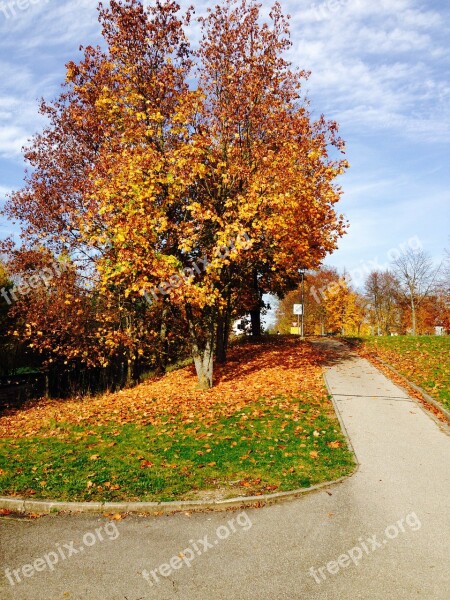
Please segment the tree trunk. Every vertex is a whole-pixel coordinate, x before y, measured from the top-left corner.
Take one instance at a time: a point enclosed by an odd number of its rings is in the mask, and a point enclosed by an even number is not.
[[[156,368],[157,374],[163,375],[166,372],[167,362],[168,347],[167,346],[167,322],[166,324],[167,309],[168,308],[164,307],[161,314],[161,323],[159,333],[159,345],[157,357],[157,366]]]
[[[412,335],[415,336],[416,336],[417,323],[416,320],[416,308],[413,296],[411,294],[411,301],[412,321]]]
[[[206,343],[205,348],[201,351],[196,345],[193,349],[193,357],[197,375],[199,388],[204,390],[209,389],[213,386],[213,366],[214,348],[210,341]]]
[[[219,321],[217,326],[216,345],[216,359],[219,364],[225,364],[227,357],[228,344],[229,330],[229,320],[227,316],[223,316]]]
[[[261,337],[261,307],[260,305],[250,311],[251,325],[252,337]]]
[[[132,387],[133,381],[133,372],[134,370],[133,365],[133,361],[130,357],[129,353],[127,351],[126,358],[126,366],[125,364],[126,372],[125,383],[125,387],[128,388]]]
[[[223,317],[219,319],[217,326],[216,343],[216,358],[217,362],[221,364],[225,363],[226,359],[226,353],[224,336],[224,332],[225,326]]]
[[[253,290],[255,298],[255,303],[254,307],[250,311],[251,325],[252,337],[261,337],[261,319],[262,297],[258,282],[258,273],[256,268],[253,273]]]
[[[224,312],[219,316],[217,324],[216,345],[216,359],[219,364],[223,364],[226,363],[231,321],[231,298],[228,294],[227,306]]]
[[[216,336],[216,320],[212,315],[208,315],[201,324],[202,326],[198,336],[191,306],[186,307],[186,313],[188,322],[192,355],[198,379],[198,384],[200,389],[210,389],[213,385],[213,371],[214,355]],[[207,330],[204,334],[204,321],[209,317],[210,322]]]
[[[134,383],[141,383],[142,365],[142,361],[138,356],[133,362],[133,379]]]

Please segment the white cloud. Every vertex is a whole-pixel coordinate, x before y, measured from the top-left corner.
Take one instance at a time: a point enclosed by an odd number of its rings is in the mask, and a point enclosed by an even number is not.
[[[366,26],[361,29],[360,36],[365,39],[365,52],[376,54],[381,54],[389,52],[398,53],[421,50],[429,47],[431,40],[429,35],[423,34],[416,31],[407,30],[403,30],[397,27],[390,30],[375,30]]]
[[[22,146],[27,142],[27,134],[25,130],[19,127],[12,125],[14,126],[0,126],[0,155],[4,157],[12,157],[20,154]]]
[[[414,0],[382,0],[375,3],[368,0],[326,0],[314,3],[305,0],[294,4],[290,1],[286,3],[293,13],[293,48],[290,56],[294,63],[313,72],[308,87],[315,104],[342,123],[349,123],[348,116],[355,119],[355,126],[364,126],[373,130],[390,129],[407,137],[414,135],[429,141],[443,141],[448,134],[448,127],[442,127],[443,122],[450,122],[448,79],[444,74],[450,69],[443,17],[437,11],[421,6]],[[435,63],[439,59],[447,64],[445,69]]]
[[[0,156],[12,160],[16,163],[21,162],[21,147],[44,125],[44,119],[38,113],[40,97],[52,98],[58,95],[61,82],[64,76],[64,62],[69,59],[63,56],[76,58],[80,43],[90,43],[99,31],[95,3],[90,0],[80,0],[76,2],[51,0],[35,0],[20,5],[26,8],[21,10],[15,0],[3,0],[3,12],[0,11],[0,42],[2,82],[0,93]]]
[[[4,200],[7,195],[12,192],[11,188],[1,185],[0,186],[0,201]]]

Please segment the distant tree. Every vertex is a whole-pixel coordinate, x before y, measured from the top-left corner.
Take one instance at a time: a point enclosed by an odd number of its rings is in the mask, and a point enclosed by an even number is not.
[[[327,267],[323,267],[317,271],[308,271],[305,277],[305,296],[304,300],[305,308],[305,332],[307,335],[318,334],[325,334],[328,330],[327,316],[325,298],[325,292],[330,286],[339,285],[339,275],[336,269]],[[302,304],[302,290],[300,285],[294,290],[286,294],[279,302],[276,313],[276,329],[279,329],[281,333],[289,333],[291,327],[297,318],[293,315],[293,304]]]
[[[447,294],[450,292],[450,250],[446,249],[444,251],[444,256],[442,272],[442,276],[440,282],[440,287],[444,290],[446,290]]]
[[[391,271],[373,271],[368,276],[365,283],[365,293],[369,304],[368,308],[375,330],[378,335],[390,335],[395,326],[398,321],[398,313],[399,309],[397,301],[398,299],[399,283]]]
[[[417,335],[417,310],[420,305],[436,288],[440,271],[440,267],[435,266],[430,256],[422,250],[407,249],[400,257],[393,261],[393,271],[399,282],[399,289],[404,298],[409,304],[411,311],[411,329],[412,335]]]
[[[306,318],[308,323],[312,323],[314,333],[324,335],[329,329],[328,316],[326,306],[326,291],[331,287],[338,286],[340,281],[340,277],[336,268],[324,267],[307,278],[307,292],[305,304],[306,304]]]
[[[368,304],[367,299],[362,293],[355,292],[355,304],[353,322],[355,330],[351,333],[358,335],[368,335],[370,331],[368,316]]]
[[[450,251],[446,249],[444,252],[444,257],[441,270],[439,274],[437,283],[434,295],[431,299],[430,313],[433,315],[428,321],[434,325],[434,327],[441,326],[450,334]]]
[[[333,285],[328,288],[325,293],[325,303],[328,325],[332,331],[340,331],[341,335],[361,334],[362,327],[365,320],[366,308],[365,303],[359,295],[350,288],[345,278],[341,278],[338,284]]]
[[[424,299],[417,309],[417,329],[419,334],[434,334],[436,330],[436,327],[442,327],[447,330],[449,330],[450,320],[449,322],[450,312],[450,307],[448,303],[448,295],[446,299],[439,289],[436,292]]]

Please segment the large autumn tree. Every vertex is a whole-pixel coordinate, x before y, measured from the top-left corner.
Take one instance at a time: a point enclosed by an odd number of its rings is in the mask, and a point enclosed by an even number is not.
[[[333,207],[341,195],[335,180],[347,166],[338,154],[344,150],[335,124],[322,118],[312,121],[301,87],[307,73],[293,69],[284,57],[290,46],[288,21],[276,3],[266,23],[262,21],[260,5],[252,0],[228,0],[201,19],[202,36],[199,49],[192,54],[185,32],[192,15],[180,16],[176,2],[157,2],[146,10],[138,0],[111,1],[107,8],[100,4],[99,15],[105,44],[103,49],[86,47],[83,60],[67,65],[66,89],[57,101],[41,106],[51,123],[43,133],[36,136],[25,156],[34,168],[23,190],[12,196],[7,208],[8,214],[24,223],[24,250],[42,251],[42,256],[69,256],[75,280],[111,316],[99,324],[101,339],[110,350],[125,346],[129,361],[142,349],[142,338],[164,341],[175,321],[176,335],[188,337],[201,388],[213,385],[213,357],[225,360],[230,321],[239,311],[259,309],[263,292],[285,293],[299,282],[298,266],[315,267],[334,247],[345,226]],[[142,299],[152,294],[155,301],[149,304]]]
[[[260,333],[260,310],[264,293],[283,294],[300,282],[298,268],[316,268],[326,254],[334,249],[338,237],[343,231],[343,223],[332,208],[341,195],[334,181],[346,165],[345,161],[329,160],[329,148],[343,149],[342,141],[337,137],[337,125],[320,117],[316,122],[311,119],[302,87],[308,76],[308,72],[293,69],[284,56],[291,46],[288,18],[283,15],[278,2],[270,10],[268,22],[261,23],[260,3],[231,0],[211,10],[206,18],[202,19],[203,36],[199,51],[198,78],[206,100],[201,122],[209,138],[210,160],[205,195],[220,231],[239,221],[251,233],[253,244],[245,259],[243,306],[251,312],[253,333]]]
[[[149,105],[145,117],[126,113],[127,120],[142,120],[144,127],[158,119],[166,141],[153,158],[149,157],[148,141],[141,135],[135,138],[140,124],[124,127],[125,145],[132,149],[117,166],[114,153],[105,160],[116,165],[115,179],[101,178],[98,193],[107,197],[107,212],[120,222],[114,248],[120,252],[120,270],[113,262],[109,276],[124,282],[131,273],[136,276],[129,291],[136,293],[156,284],[155,274],[165,282],[203,257],[210,263],[201,276],[175,285],[161,302],[180,306],[187,325],[199,379],[203,387],[211,386],[214,346],[219,359],[225,359],[230,320],[237,309],[259,307],[263,291],[285,291],[299,280],[298,265],[316,266],[335,245],[344,225],[332,208],[340,196],[333,180],[344,170],[345,162],[331,160],[327,154],[330,144],[342,150],[342,142],[336,137],[336,125],[322,119],[312,122],[301,96],[301,83],[307,74],[292,70],[282,55],[290,47],[288,22],[276,4],[270,15],[270,24],[260,24],[260,6],[255,3],[229,1],[211,11],[201,22],[203,35],[196,57],[198,87],[194,91],[184,88],[179,90],[176,104],[169,115]],[[134,243],[134,229],[146,231],[155,219],[141,208],[149,203],[149,190],[159,201],[152,203],[160,217],[158,225],[159,244],[149,243],[145,253],[142,246]],[[122,121],[119,102],[114,90],[106,89],[103,102],[111,119]],[[125,179],[132,180],[135,206],[121,202],[122,212],[117,211],[118,197],[129,192],[117,184]],[[233,244],[233,251],[224,258],[221,250],[244,233],[251,237],[249,245]],[[124,95],[125,85],[120,85],[120,97]]]

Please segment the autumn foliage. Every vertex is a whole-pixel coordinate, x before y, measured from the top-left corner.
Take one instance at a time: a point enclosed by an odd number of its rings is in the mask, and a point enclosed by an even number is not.
[[[305,273],[304,298],[301,285],[282,297],[279,302],[275,327],[283,333],[287,333],[297,325],[293,312],[293,304],[305,303],[304,325],[306,335],[322,335],[329,333],[351,336],[425,334],[445,333],[450,331],[449,292],[448,278],[443,267],[434,266],[432,260],[423,252],[412,251],[406,254],[408,271],[401,280],[393,263],[393,270],[382,270],[369,272],[365,280],[363,289],[357,289],[348,273],[339,274],[335,268],[325,267]]]
[[[344,276],[340,276],[335,268],[324,267],[318,270],[309,272],[305,275],[304,294],[301,287],[288,293],[285,297],[280,300],[277,311],[276,328],[283,333],[288,333],[292,327],[297,327],[296,318],[293,314],[293,305],[304,302],[305,308],[304,317],[305,335],[323,335],[327,333],[338,333],[342,335],[362,335],[368,333],[367,322],[366,300],[363,296],[355,291]]]
[[[200,18],[201,40],[197,50],[191,50],[187,34],[193,11],[181,17],[176,2],[159,2],[145,10],[138,0],[111,1],[109,6],[98,5],[105,47],[85,47],[82,60],[68,63],[64,91],[53,103],[42,102],[41,111],[48,119],[48,127],[34,138],[24,155],[32,168],[23,189],[12,195],[5,209],[9,217],[22,223],[22,247],[6,247],[11,272],[23,277],[56,261],[65,263],[66,273],[15,306],[23,324],[16,332],[42,353],[48,366],[52,360],[68,367],[107,368],[115,364],[131,380],[141,364],[156,364],[162,371],[173,354],[189,348],[194,360],[200,387],[209,388],[213,383],[213,361],[225,362],[231,319],[248,311],[259,311],[263,293],[285,293],[299,282],[298,266],[317,267],[328,252],[333,251],[346,226],[334,207],[341,195],[335,179],[346,169],[336,123],[321,118],[312,120],[302,87],[309,74],[294,69],[284,57],[290,48],[289,23],[277,2],[264,23],[257,3],[252,0],[227,0]],[[162,289],[159,300],[148,303],[150,289]],[[192,268],[201,260],[207,267],[201,272]],[[161,288],[161,281],[172,285]]]

